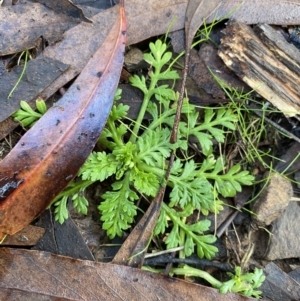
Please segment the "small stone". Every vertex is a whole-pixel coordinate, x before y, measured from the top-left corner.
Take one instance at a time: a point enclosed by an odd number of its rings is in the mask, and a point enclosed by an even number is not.
[[[279,218],[273,223],[271,240],[268,253],[265,259],[272,260],[290,258],[296,258],[300,257],[300,241],[299,228],[300,224],[299,220],[300,212],[300,208],[297,202],[293,202],[291,201],[287,208],[280,218]]]
[[[129,72],[133,72],[142,69],[147,66],[147,63],[144,61],[143,56],[143,52],[139,49],[135,47],[133,47],[125,54],[124,61],[125,66],[128,71]]]
[[[292,185],[290,181],[277,173],[270,173],[269,176],[270,180],[268,186],[264,189],[262,193],[259,197],[255,202],[252,209],[256,215],[252,215],[252,220],[257,224],[261,226],[269,225],[274,221],[281,215],[288,205],[293,193]]]

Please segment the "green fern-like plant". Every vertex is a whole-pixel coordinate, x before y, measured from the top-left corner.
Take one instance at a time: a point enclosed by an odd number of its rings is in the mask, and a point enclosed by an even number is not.
[[[246,171],[240,171],[240,166],[236,165],[227,171],[223,158],[215,158],[213,154],[213,140],[220,143],[224,142],[226,132],[234,130],[237,117],[230,109],[218,108],[208,108],[204,110],[204,119],[199,118],[199,110],[185,99],[183,104],[182,111],[183,118],[179,125],[179,132],[177,144],[170,144],[170,137],[176,111],[176,104],[178,100],[178,94],[164,81],[169,80],[174,81],[179,78],[178,73],[169,66],[173,55],[167,49],[166,44],[159,40],[154,43],[150,43],[150,53],[144,55],[144,59],[149,63],[151,67],[148,78],[135,75],[129,79],[131,84],[142,91],[144,96],[142,104],[137,120],[130,125],[125,121],[129,107],[116,100],[113,106],[105,128],[100,136],[99,143],[104,147],[105,151],[93,152],[82,167],[78,175],[79,180],[70,184],[54,201],[55,207],[56,219],[62,222],[67,216],[66,203],[67,197],[71,196],[73,204],[80,212],[86,213],[87,201],[84,195],[85,189],[94,182],[101,182],[107,179],[112,179],[111,189],[102,194],[99,209],[103,226],[110,238],[120,235],[132,225],[137,212],[136,202],[141,194],[153,198],[157,193],[160,186],[164,181],[168,158],[174,149],[181,149],[184,154],[188,148],[188,139],[193,136],[199,143],[204,159],[200,164],[191,158],[180,158],[175,159],[167,185],[171,188],[169,203],[163,203],[162,210],[155,231],[155,235],[163,234],[168,236],[165,242],[168,249],[182,245],[187,256],[192,254],[195,248],[199,257],[213,258],[218,249],[213,244],[216,239],[213,235],[205,233],[210,226],[209,221],[205,220],[198,221],[193,224],[187,224],[186,220],[196,209],[206,215],[210,212],[218,213],[222,208],[222,204],[217,195],[232,196],[241,189],[241,185],[250,185],[254,178]],[[153,119],[145,126],[141,124],[147,111]],[[116,98],[120,98],[119,91]]]
[[[144,95],[143,103],[138,117],[132,128],[125,123],[128,106],[115,102],[105,129],[102,133],[99,141],[106,151],[92,153],[82,168],[79,174],[83,181],[102,181],[108,178],[115,180],[110,191],[106,191],[102,196],[102,201],[99,206],[103,227],[111,238],[115,237],[131,226],[137,211],[135,203],[140,194],[151,197],[155,196],[164,178],[167,166],[166,160],[174,148],[181,148],[183,152],[187,150],[187,139],[193,135],[199,142],[203,154],[207,158],[201,163],[197,163],[192,159],[186,160],[178,158],[174,163],[168,183],[171,189],[169,204],[163,203],[162,211],[155,230],[156,235],[169,233],[165,242],[168,249],[183,244],[187,255],[193,254],[195,246],[199,257],[212,258],[218,249],[212,245],[216,238],[211,235],[205,234],[209,227],[209,222],[205,220],[191,224],[186,224],[185,219],[195,210],[199,210],[204,214],[211,212],[219,212],[222,208],[222,203],[218,198],[218,193],[224,196],[232,195],[241,189],[241,185],[250,185],[254,178],[246,171],[239,172],[240,167],[236,166],[226,172],[223,158],[215,159],[212,154],[213,140],[224,142],[226,132],[234,129],[237,118],[231,110],[220,109],[206,109],[204,113],[204,121],[200,120],[198,110],[185,99],[182,110],[185,117],[179,126],[179,140],[176,145],[171,144],[169,140],[176,110],[176,103],[179,96],[162,80],[175,80],[179,77],[176,71],[164,67],[171,61],[171,53],[166,51],[166,45],[159,40],[150,44],[151,54],[145,54],[144,58],[151,66],[149,78],[134,76],[130,79],[131,84],[141,90]],[[151,122],[145,127],[141,124],[147,111],[152,117]],[[185,241],[181,239],[180,233],[184,233]]]

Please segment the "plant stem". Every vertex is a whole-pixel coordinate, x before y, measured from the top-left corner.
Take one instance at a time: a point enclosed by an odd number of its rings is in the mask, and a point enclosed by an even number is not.
[[[7,98],[9,99],[10,98],[17,87],[22,79],[23,76],[25,72],[27,65],[28,58],[29,52],[28,50],[22,52],[20,58],[22,57],[25,52],[25,59],[23,68],[21,73],[16,83],[10,92]]]
[[[180,245],[184,246],[185,239],[185,235],[186,236],[184,231],[181,227],[179,231],[180,241]],[[179,251],[179,257],[180,259],[184,259],[185,257],[185,249],[183,249]],[[186,217],[183,217],[182,220],[182,221],[185,225],[186,221]],[[179,267],[182,267],[183,265],[184,264],[179,264]]]
[[[206,280],[207,281],[215,288],[219,288],[218,289],[222,286],[222,282],[221,282],[212,276],[208,273],[204,271],[185,265],[184,267],[180,268],[173,268],[171,269],[171,273],[173,273],[177,275],[185,276],[186,277],[190,276],[195,277],[199,277]]]
[[[150,100],[149,95],[149,91],[148,94],[144,97],[142,105],[140,110],[135,124],[129,140],[130,142],[135,143],[138,136],[138,132],[141,126],[141,124],[144,118],[144,116],[146,112],[148,105],[148,104]]]
[[[112,134],[112,137],[115,143],[119,146],[121,146],[123,143],[121,139],[118,135],[116,128],[115,123],[109,120],[108,120],[107,124],[108,124],[109,129]]]
[[[161,178],[164,177],[165,173],[165,170],[161,168],[148,165],[145,163],[139,162],[138,165],[138,169],[142,170],[143,171],[151,174],[151,173],[156,175],[156,176]]]
[[[158,68],[154,68],[154,72],[150,75],[151,80],[149,88],[147,92],[144,96],[143,102],[140,110],[135,124],[131,135],[129,141],[133,143],[135,143],[138,136],[138,132],[140,128],[150,100],[154,93],[155,89],[156,86],[159,79],[159,76],[161,72],[161,67],[156,67]]]
[[[75,181],[71,182],[76,184],[72,187],[69,186],[58,195],[51,203],[51,205],[55,203],[58,200],[65,196],[71,196],[80,191],[80,189],[84,189],[94,183],[94,181],[90,180],[82,180],[78,182],[73,182]]]

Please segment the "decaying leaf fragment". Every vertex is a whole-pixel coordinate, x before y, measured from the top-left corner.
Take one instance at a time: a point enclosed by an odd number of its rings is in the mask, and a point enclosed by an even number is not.
[[[224,295],[220,294],[218,290],[178,279],[168,277],[163,275],[146,272],[142,270],[114,264],[99,263],[86,260],[75,260],[69,257],[61,256],[45,252],[29,251],[18,249],[14,249],[0,248],[0,299],[8,301],[23,300],[46,300],[55,301],[59,300],[80,301],[117,301],[121,300],[128,301],[153,300],[176,301],[192,300],[203,301],[238,301],[255,300],[237,294],[229,293]]]
[[[82,9],[75,5],[72,1],[68,0],[29,0],[33,2],[38,2],[50,8],[58,13],[62,13],[72,17],[75,18],[81,19],[83,21],[87,22],[92,23],[92,21],[85,17],[84,13],[83,13]]]
[[[126,35],[126,28],[123,1],[121,1],[120,14],[106,39],[90,60],[78,78],[59,102],[53,107],[36,123],[34,127],[25,134],[11,152],[0,162],[0,238],[7,234],[14,234],[28,224],[46,208],[54,197],[75,177],[79,169],[93,148],[104,126],[112,104],[122,68]]]
[[[80,20],[76,19],[64,14],[55,12],[43,5],[38,3],[27,3],[25,4],[19,3],[16,5],[4,7],[0,9],[0,30],[1,34],[0,43],[0,55],[3,56],[20,52],[26,49],[35,48],[39,43],[42,36],[50,44],[60,40],[64,32],[77,24]]]

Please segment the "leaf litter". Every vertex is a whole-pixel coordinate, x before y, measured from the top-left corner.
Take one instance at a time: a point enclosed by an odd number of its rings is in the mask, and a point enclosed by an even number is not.
[[[295,3],[295,2],[291,4],[291,2],[286,2],[288,3],[284,3],[282,7],[289,8],[289,5],[297,5],[297,3]],[[266,14],[261,18],[265,18],[267,19],[273,17],[274,19],[274,16],[272,16],[272,10],[270,14]],[[251,20],[253,21],[248,22],[246,19],[246,14],[244,14],[243,18],[245,18],[246,22],[251,23],[256,23],[252,20],[255,20],[255,18],[254,16]],[[274,12],[275,12],[277,8],[278,10],[278,5],[280,5],[276,2],[274,5]],[[227,1],[223,2],[221,8],[223,7],[224,2],[225,4],[225,8],[226,7]],[[290,22],[285,20],[280,24],[283,24],[285,22]],[[296,16],[295,15],[295,13],[291,14],[292,17]],[[251,4],[250,5],[251,7]],[[253,12],[253,9],[252,10]],[[276,21],[275,22],[276,24]]]

